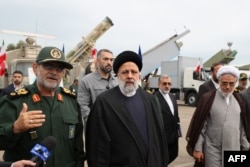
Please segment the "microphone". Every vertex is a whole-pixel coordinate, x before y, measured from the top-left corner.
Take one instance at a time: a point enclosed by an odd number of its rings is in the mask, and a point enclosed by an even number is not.
[[[48,158],[51,154],[50,151],[56,146],[56,142],[57,142],[55,138],[51,136],[48,136],[48,137],[44,139],[41,143],[42,144],[37,144],[32,148],[30,152],[33,156],[30,160],[36,163],[36,167],[38,167],[44,163]],[[29,167],[31,166],[27,166],[25,167]]]

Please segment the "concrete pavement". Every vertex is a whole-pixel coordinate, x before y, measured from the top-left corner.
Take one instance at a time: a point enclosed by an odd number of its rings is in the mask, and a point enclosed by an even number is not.
[[[179,114],[181,122],[182,132],[183,136],[179,141],[179,154],[176,160],[172,162],[169,166],[170,167],[192,167],[193,165],[193,158],[188,155],[186,151],[186,142],[185,138],[187,129],[193,113],[195,109],[196,108],[184,105],[180,102],[179,103]],[[2,160],[2,155],[3,151],[0,151],[0,160]]]
[[[185,138],[188,126],[192,117],[193,113],[195,109],[195,107],[191,107],[186,105],[183,105],[180,101],[178,106],[179,112],[180,121],[181,121],[182,132],[183,138],[182,136],[179,140],[179,152],[178,157],[168,166],[171,167],[192,167],[194,162],[193,158],[190,156],[189,155],[186,150],[186,142]]]

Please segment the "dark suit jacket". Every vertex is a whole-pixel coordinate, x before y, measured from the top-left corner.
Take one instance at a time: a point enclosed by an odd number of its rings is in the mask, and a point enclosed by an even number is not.
[[[169,95],[174,107],[174,116],[172,113],[168,104],[162,94],[158,91],[154,94],[158,97],[159,102],[161,106],[161,110],[164,124],[165,132],[167,140],[169,152],[169,163],[173,161],[178,155],[178,132],[180,124],[179,125],[180,121],[178,111],[178,107],[176,97],[172,94],[170,93]]]
[[[249,132],[250,128],[250,87],[247,87],[249,88],[239,93],[244,100],[245,100],[246,104],[246,113],[247,117],[248,129]]]
[[[11,167],[12,162],[0,162],[0,167]]]
[[[202,95],[207,92],[211,90],[216,90],[216,87],[214,85],[212,80],[211,79],[205,82],[201,85],[200,84],[199,90],[197,96],[196,103],[196,107]]]
[[[11,84],[4,88],[0,93],[0,98],[9,93],[16,90],[15,89],[13,82],[12,84],[11,82]]]

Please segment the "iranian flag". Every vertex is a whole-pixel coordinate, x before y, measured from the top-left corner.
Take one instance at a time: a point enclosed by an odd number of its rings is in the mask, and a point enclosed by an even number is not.
[[[97,50],[94,45],[91,51],[91,57],[94,61],[96,59],[97,55]]]
[[[197,70],[195,70],[197,74],[199,74],[201,70],[201,65],[200,58],[197,64],[196,69]]]
[[[3,76],[5,73],[5,69],[7,68],[6,63],[6,51],[4,45],[4,41],[3,41],[0,54],[0,76]]]

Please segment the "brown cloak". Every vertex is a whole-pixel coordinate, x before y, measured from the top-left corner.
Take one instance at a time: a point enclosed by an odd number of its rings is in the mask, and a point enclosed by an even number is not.
[[[194,113],[189,126],[186,137],[187,142],[187,146],[186,147],[187,151],[190,156],[193,156],[193,152],[194,148],[199,136],[202,129],[205,121],[208,116],[209,113],[216,94],[216,90],[214,90],[206,93],[202,96],[198,105]],[[246,135],[249,142],[250,140],[250,135],[247,124],[246,107],[245,101],[243,100],[242,99],[239,94],[235,93],[233,93],[234,96],[238,102],[240,106],[241,110],[241,117],[244,129],[245,129]]]

